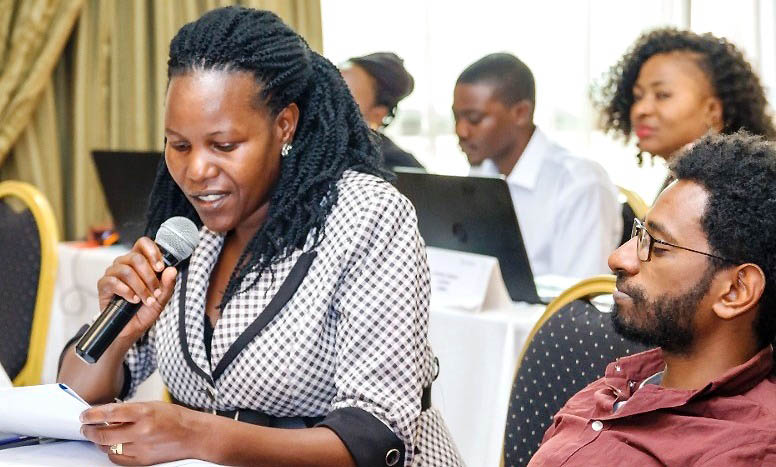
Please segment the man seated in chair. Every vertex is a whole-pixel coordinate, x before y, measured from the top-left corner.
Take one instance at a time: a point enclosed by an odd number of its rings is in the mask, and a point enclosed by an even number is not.
[[[467,67],[458,78],[454,90],[452,109],[459,143],[471,166],[470,176],[504,176],[508,185],[533,275],[551,274],[581,278],[607,272],[606,258],[620,243],[622,229],[621,208],[617,200],[617,191],[603,167],[591,160],[575,156],[549,138],[533,121],[536,100],[534,75],[526,64],[512,54],[496,53],[484,57]]]
[[[659,348],[619,359],[607,367],[605,376],[574,395],[556,415],[530,465],[671,465],[710,465],[729,466],[776,465],[776,381],[772,343],[776,332],[776,151],[771,144],[745,134],[705,137],[671,166],[677,180],[661,193],[643,222],[634,221],[633,238],[610,255],[608,264],[617,277],[612,316],[615,328],[622,336]]]

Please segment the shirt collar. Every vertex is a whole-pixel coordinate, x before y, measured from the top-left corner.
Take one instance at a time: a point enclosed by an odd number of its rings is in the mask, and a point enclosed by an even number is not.
[[[768,345],[749,360],[743,364],[732,368],[694,395],[694,397],[711,393],[724,396],[731,396],[741,394],[750,390],[770,374],[773,369],[773,347]]]
[[[538,178],[542,163],[547,153],[552,150],[551,143],[539,128],[535,127],[534,131],[529,141],[515,166],[505,180],[511,185],[516,185],[529,190],[533,190],[538,182]],[[482,175],[493,176],[501,175],[496,164],[489,158],[484,160],[480,166],[473,166],[470,170],[470,175],[478,176]]]
[[[517,163],[507,178],[508,183],[520,186],[529,190],[533,190],[537,184],[540,170],[544,159],[548,152],[552,150],[550,142],[541,130],[536,126],[532,135]]]
[[[690,399],[711,394],[722,396],[732,396],[747,392],[768,376],[773,369],[773,348],[769,344],[749,360],[742,364],[732,368],[702,388],[687,393]],[[621,358],[607,366],[605,376],[607,384],[613,387],[618,387],[624,390],[628,381],[641,381],[662,370],[665,365],[660,348]]]

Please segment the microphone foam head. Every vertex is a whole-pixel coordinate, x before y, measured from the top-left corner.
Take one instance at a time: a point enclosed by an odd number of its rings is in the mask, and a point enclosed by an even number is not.
[[[186,259],[192,254],[199,240],[199,232],[196,226],[190,219],[180,216],[170,218],[162,223],[156,235],[155,242],[160,246],[170,253],[179,261]]]

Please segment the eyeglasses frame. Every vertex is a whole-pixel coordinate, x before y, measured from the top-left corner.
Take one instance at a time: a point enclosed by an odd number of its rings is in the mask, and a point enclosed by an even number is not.
[[[684,250],[696,253],[723,261],[735,264],[739,262],[733,260],[709,253],[674,244],[655,238],[648,230],[642,221],[635,217],[632,229],[631,238],[637,237],[637,243],[636,247],[638,256],[639,247],[642,240],[639,235],[639,231],[643,230],[649,239],[650,243],[648,249],[647,260],[638,259],[642,262],[650,262],[654,245],[656,243]]]

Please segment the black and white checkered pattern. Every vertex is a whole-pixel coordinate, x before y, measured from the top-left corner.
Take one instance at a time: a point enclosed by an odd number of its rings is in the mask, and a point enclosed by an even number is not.
[[[429,280],[424,244],[419,235],[413,206],[389,184],[370,175],[347,171],[339,182],[339,200],[326,221],[325,240],[316,248],[317,256],[302,284],[283,309],[237,357],[216,382],[215,401],[206,394],[207,380],[185,363],[178,331],[179,322],[180,276],[170,303],[143,343],[133,347],[126,359],[132,375],[131,392],[158,367],[173,397],[191,406],[217,410],[253,409],[275,416],[323,416],[337,408],[358,407],[372,414],[389,427],[406,445],[405,465],[450,466],[463,465],[438,411],[432,409],[420,414],[420,393],[433,379],[433,356],[427,339]],[[189,351],[195,364],[209,375],[237,337],[252,323],[271,300],[302,252],[274,266],[274,275],[264,274],[255,287],[232,298],[216,325],[212,342],[212,362],[207,360],[203,336],[203,321],[208,280],[223,244],[223,236],[202,228],[199,244],[191,257],[188,274],[185,327]]]

